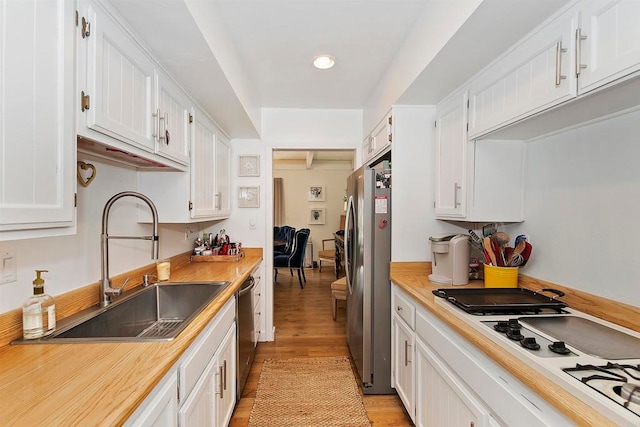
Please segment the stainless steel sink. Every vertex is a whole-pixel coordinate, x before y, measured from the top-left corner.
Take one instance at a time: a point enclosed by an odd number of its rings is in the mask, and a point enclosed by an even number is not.
[[[231,282],[202,282],[174,283],[168,282],[150,286],[124,295],[106,307],[94,307],[78,313],[60,322],[55,332],[50,336],[34,340],[20,340],[12,344],[29,344],[87,342],[130,342],[153,341],[171,341]]]

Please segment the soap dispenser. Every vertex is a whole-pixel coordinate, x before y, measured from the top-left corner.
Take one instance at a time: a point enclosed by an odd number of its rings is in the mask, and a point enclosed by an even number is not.
[[[24,339],[34,339],[49,335],[55,330],[56,324],[56,315],[54,298],[44,293],[44,279],[41,278],[41,273],[49,271],[45,270],[35,270],[37,277],[33,282],[34,292],[33,296],[26,300],[23,305],[23,333]]]

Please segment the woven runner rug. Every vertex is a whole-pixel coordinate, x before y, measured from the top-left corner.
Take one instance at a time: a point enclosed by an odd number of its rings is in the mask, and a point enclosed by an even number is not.
[[[265,360],[263,365],[249,422],[250,427],[293,426],[297,427],[318,426],[371,426],[348,358],[344,357],[328,357],[326,358],[299,358],[280,360]]]

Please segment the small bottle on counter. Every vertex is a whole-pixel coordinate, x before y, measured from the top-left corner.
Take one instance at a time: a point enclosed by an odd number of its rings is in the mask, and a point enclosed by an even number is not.
[[[24,339],[34,339],[49,335],[55,330],[56,324],[56,315],[55,302],[53,298],[44,292],[44,279],[41,278],[41,273],[49,271],[45,270],[35,270],[37,277],[33,282],[34,292],[33,296],[26,300],[23,305],[23,333]]]

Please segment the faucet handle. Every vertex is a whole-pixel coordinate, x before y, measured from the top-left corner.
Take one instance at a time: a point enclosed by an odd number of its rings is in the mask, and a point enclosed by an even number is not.
[[[127,285],[130,279],[131,278],[127,277],[122,285],[118,288],[119,294],[122,294],[124,292],[125,288]]]
[[[144,274],[143,277],[143,286],[146,287],[152,284],[152,283],[149,282],[149,278],[152,277],[156,278],[157,280],[157,276],[154,274]]]

